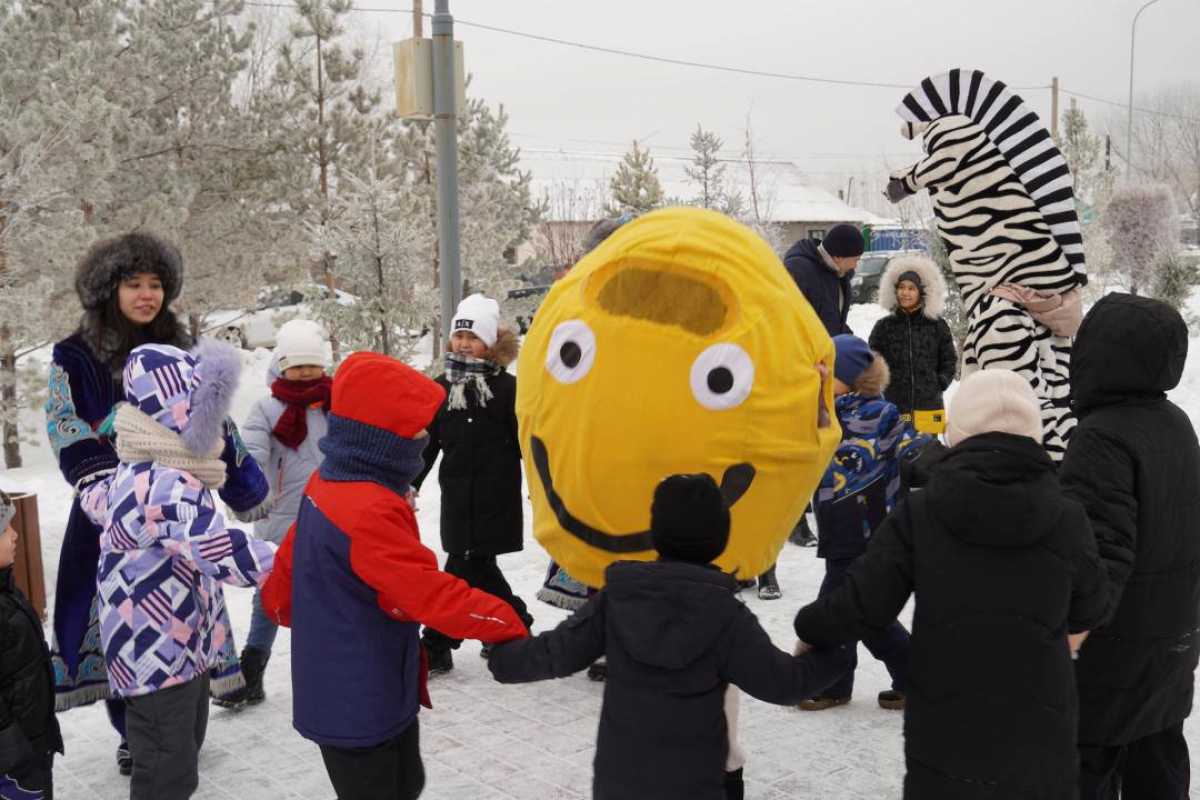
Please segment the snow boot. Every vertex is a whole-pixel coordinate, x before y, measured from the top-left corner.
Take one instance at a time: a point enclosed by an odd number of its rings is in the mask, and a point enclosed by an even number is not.
[[[211,697],[211,703],[218,707],[234,711],[238,711],[242,709],[247,705],[246,692],[245,686],[221,695]]]
[[[798,709],[809,711],[817,711],[824,710],[849,703],[851,699],[849,696],[843,697],[830,697],[818,696],[801,701],[798,705]]]
[[[493,648],[493,643],[482,643],[480,651],[480,657],[484,659],[489,659]]]
[[[128,776],[132,775],[133,763],[127,741],[122,739],[116,751],[116,760],[119,772],[123,776]]]
[[[246,682],[245,693],[245,700],[248,705],[257,705],[265,700],[265,691],[263,685],[265,669],[270,657],[270,653],[255,647],[248,646],[243,649],[240,659],[241,667]]]
[[[904,710],[906,702],[905,692],[893,690],[881,691],[878,695],[878,703],[881,708],[891,710]]]
[[[753,578],[750,579],[737,581],[737,593],[747,589],[754,589],[757,585],[757,579]]]
[[[439,650],[427,649],[428,670],[431,677],[448,673],[454,669],[452,653],[451,649]]]
[[[775,571],[775,565],[758,577],[758,598],[765,600],[775,600],[782,598],[782,593],[776,578]]]
[[[607,678],[607,665],[605,660],[601,659],[596,661],[588,667],[587,676],[590,680],[598,682],[604,682]]]
[[[807,520],[807,515],[803,515],[789,536],[788,541],[795,545],[803,547],[813,547],[817,546],[817,538],[812,531]]]

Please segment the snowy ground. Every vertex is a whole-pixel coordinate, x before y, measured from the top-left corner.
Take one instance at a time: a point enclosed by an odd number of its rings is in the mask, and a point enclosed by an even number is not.
[[[456,652],[456,670],[431,682],[434,709],[420,715],[428,798],[516,799],[590,798],[591,765],[602,687],[582,676],[524,686],[501,686],[492,681],[473,641]],[[740,735],[747,752],[747,797],[759,800],[792,797],[843,799],[899,797],[903,771],[901,714],[878,709],[874,696],[889,685],[886,671],[861,647],[854,702],[825,712],[801,712],[744,698]],[[201,783],[195,800],[300,798],[326,800],[333,797],[317,748],[298,736],[291,727],[290,638],[286,628],[280,633],[266,677],[268,700],[242,713],[213,709],[200,765]],[[99,704],[60,716],[68,751],[55,765],[59,800],[116,800],[128,796],[127,780],[118,776],[113,757],[116,741]],[[25,451],[27,467],[2,473],[3,488],[37,493],[48,587],[53,590],[58,554],[71,496],[41,438]],[[749,592],[742,595],[779,647],[791,648],[791,620],[797,608],[814,598],[824,570],[813,550],[787,546],[777,569],[784,599],[765,603]],[[526,550],[500,559],[506,575],[536,616],[535,631],[547,629],[565,617],[566,613],[534,601],[549,558],[528,533]],[[246,367],[233,415],[240,420],[263,392],[268,352],[245,353]],[[423,493],[419,515],[424,543],[439,551],[437,482],[431,480]],[[1171,396],[1200,423],[1200,358],[1192,357],[1182,384]],[[239,641],[248,629],[251,592],[228,588],[227,595]],[[850,324],[865,339],[879,313],[872,307],[854,306]],[[1200,727],[1190,721],[1185,730],[1194,752],[1200,752]],[[40,428],[40,420],[30,414],[29,427]],[[907,625],[910,609],[901,616]]]

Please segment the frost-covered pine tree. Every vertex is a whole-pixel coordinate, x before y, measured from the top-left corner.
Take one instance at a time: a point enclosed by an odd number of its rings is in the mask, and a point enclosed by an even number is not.
[[[726,178],[727,164],[718,157],[724,142],[713,132],[705,131],[699,123],[689,140],[693,155],[690,165],[684,168],[685,175],[697,188],[697,194],[689,203],[702,208],[716,210],[736,218],[744,211],[744,200],[740,193],[730,187]]]
[[[503,312],[506,290],[516,286],[521,266],[515,263],[515,252],[527,239],[545,211],[545,204],[530,197],[531,174],[519,169],[519,150],[511,145],[507,132],[508,117],[502,105],[494,112],[484,100],[468,96],[466,110],[457,121],[460,224],[460,256],[463,281],[473,291],[481,291],[501,301]],[[394,127],[389,147],[393,155],[391,168],[427,200],[428,216],[426,221],[432,236],[425,268],[430,292],[421,296],[428,298],[425,319],[432,330],[440,330],[440,298],[436,238],[436,196],[437,166],[435,132],[431,122],[407,120]],[[435,356],[439,352],[440,340],[435,336]]]
[[[367,161],[370,132],[381,98],[362,78],[366,53],[361,48],[346,48],[345,16],[354,8],[351,0],[298,0],[289,38],[280,48],[268,101],[263,101],[264,111],[276,119],[285,163],[277,164],[277,190],[282,202],[305,227],[326,224],[343,174],[361,174]],[[336,286],[334,255],[328,251],[309,254],[323,282],[332,289]],[[337,328],[330,330],[336,358],[339,353]]]
[[[397,174],[381,174],[382,162],[376,148],[362,175],[343,173],[338,193],[330,205],[327,223],[310,225],[309,233],[317,250],[335,254],[340,285],[357,298],[351,303],[328,299],[314,305],[319,316],[342,333],[342,343],[353,350],[369,350],[404,358],[414,342],[409,334],[426,323],[428,305],[436,299],[424,271],[432,241],[427,196]]]
[[[610,180],[611,200],[606,209],[606,213],[612,216],[628,213],[641,214],[661,206],[664,199],[663,190],[652,158],[648,149],[642,150],[635,139],[630,151],[625,154],[616,172]]]

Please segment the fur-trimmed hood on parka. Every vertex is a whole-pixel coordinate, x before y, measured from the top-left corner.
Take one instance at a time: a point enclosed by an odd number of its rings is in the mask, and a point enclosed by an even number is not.
[[[900,276],[907,272],[915,272],[920,276],[923,286],[923,302],[922,313],[929,319],[939,319],[944,309],[946,290],[945,281],[936,263],[928,257],[915,255],[893,257],[880,279],[879,288],[879,305],[889,312],[897,310],[896,285]]]
[[[517,357],[519,349],[519,340],[517,334],[511,329],[501,324],[497,332],[496,342],[489,350],[485,357],[504,367],[508,367]]]

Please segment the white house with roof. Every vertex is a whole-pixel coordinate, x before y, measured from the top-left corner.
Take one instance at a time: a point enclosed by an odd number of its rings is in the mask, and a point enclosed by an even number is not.
[[[593,223],[605,216],[603,209],[610,198],[609,183],[623,156],[611,153],[532,149],[521,149],[522,168],[532,173],[532,196],[547,201],[546,218],[520,256],[538,253],[554,261],[570,262],[577,255],[575,249]],[[754,169],[759,203],[758,218],[779,230],[776,244],[784,249],[799,238],[821,238],[832,225],[845,222],[860,226],[889,227],[898,222],[849,205],[835,194],[808,181],[802,170],[790,161],[755,160]],[[681,155],[652,156],[665,197],[690,203],[699,193],[699,187],[684,173],[692,158]],[[747,216],[752,217],[749,167],[744,160],[725,160],[725,188],[742,194]]]

